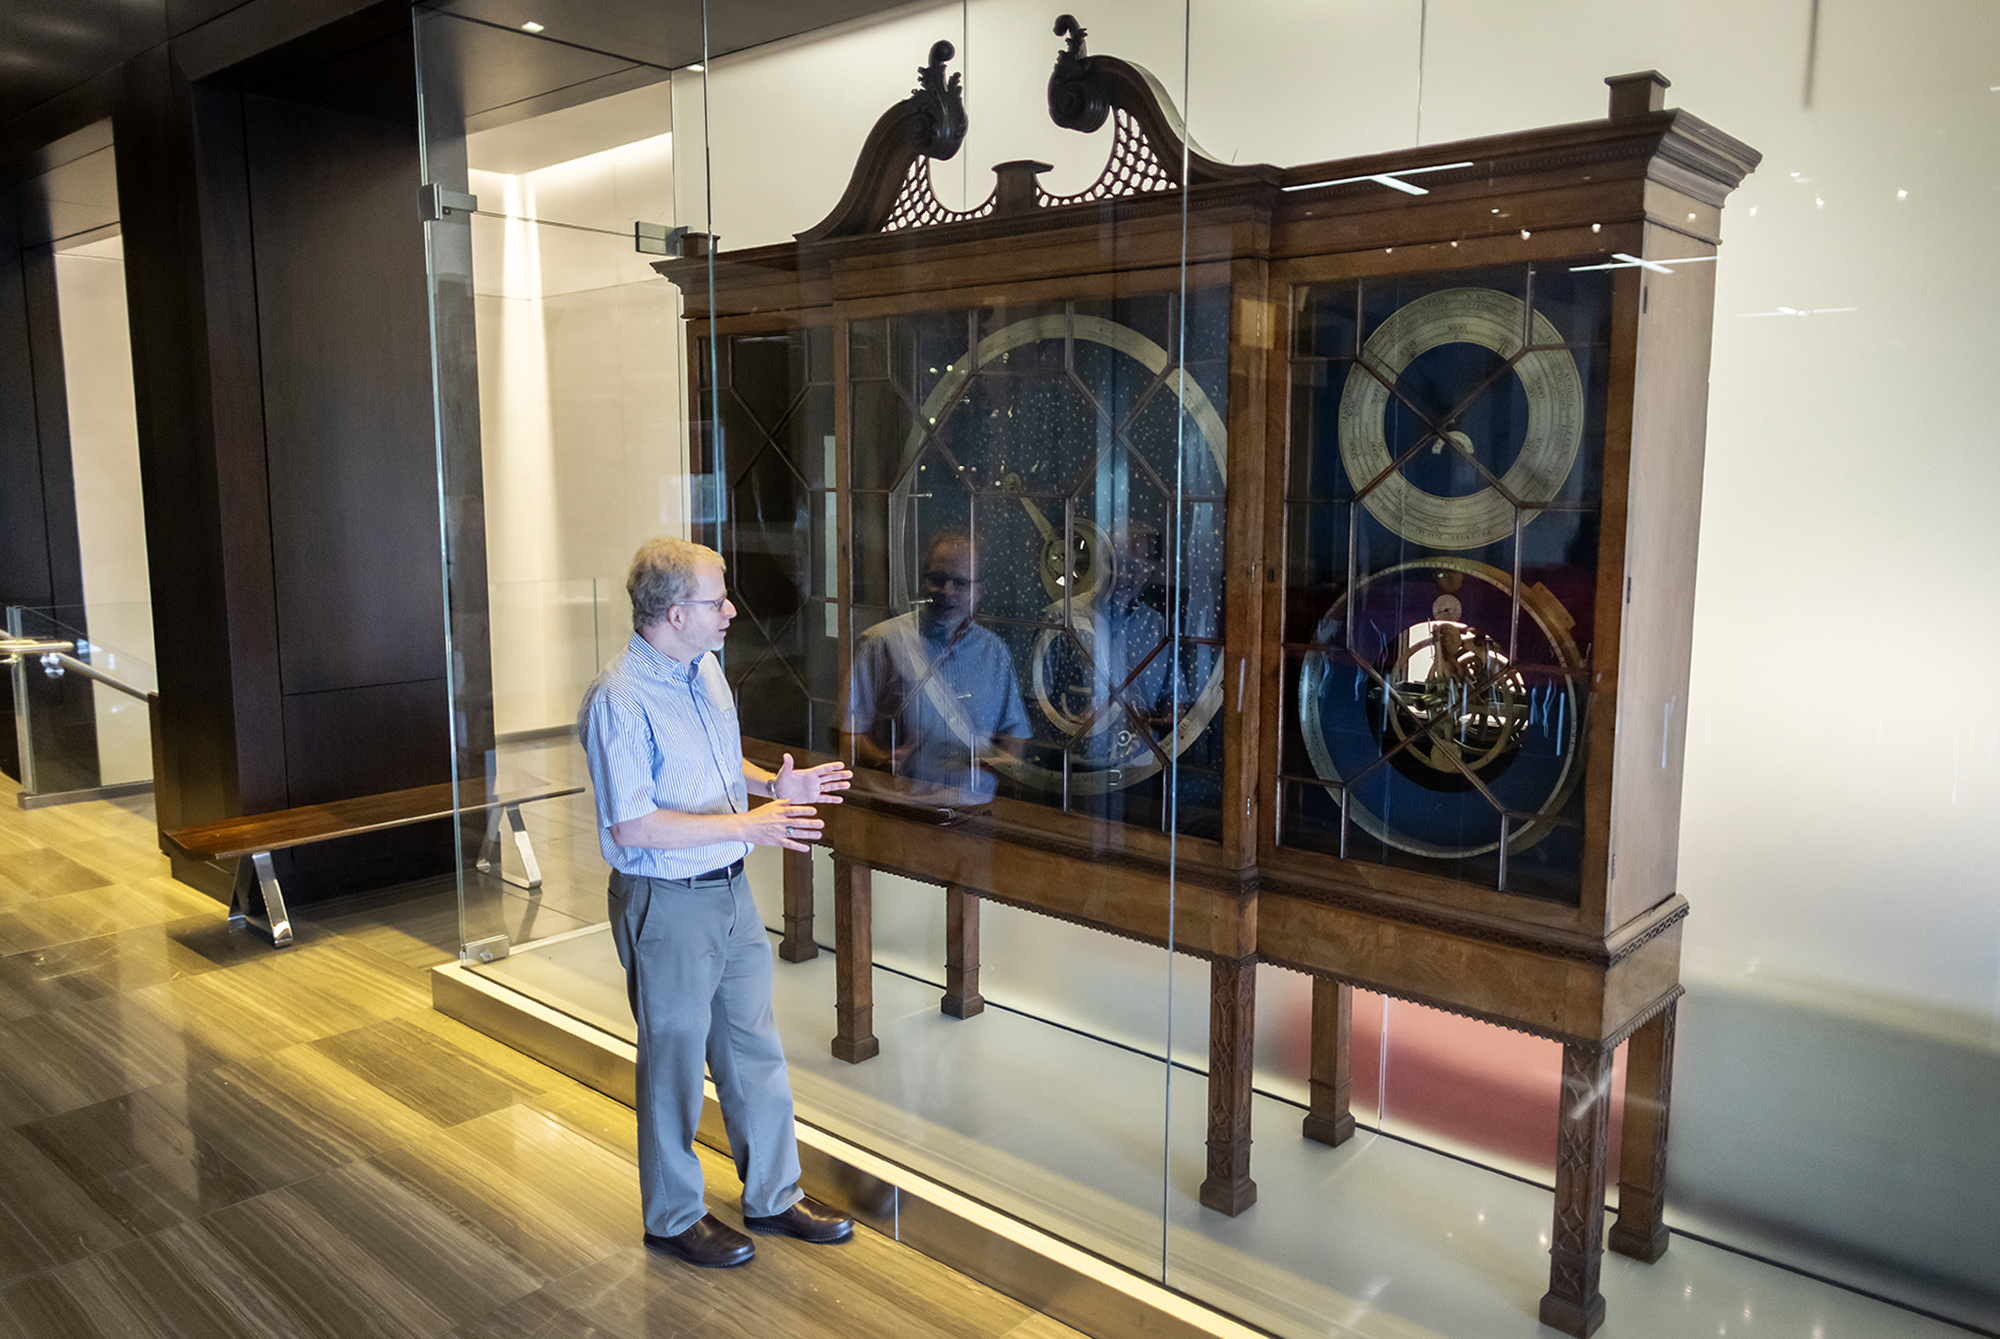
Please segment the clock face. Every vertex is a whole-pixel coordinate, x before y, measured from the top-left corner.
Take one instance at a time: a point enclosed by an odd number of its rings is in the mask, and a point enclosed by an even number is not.
[[[1297,295],[1291,473],[1288,481],[1286,649],[1290,683],[1279,836],[1285,844],[1442,875],[1492,888],[1573,902],[1579,891],[1582,752],[1595,572],[1610,285],[1559,265],[1318,286]]]
[[[1018,797],[1132,821],[1157,821],[1163,816],[1161,774],[1179,764],[1183,816],[1199,824],[1204,776],[1219,799],[1225,421],[1226,305],[1221,295],[1193,295],[1186,301],[1188,361],[1169,352],[1180,337],[1179,300],[1166,297],[1006,311],[943,313],[856,330],[862,343],[880,338],[886,358],[866,346],[850,361],[859,379],[877,366],[891,375],[856,392],[855,475],[884,485],[881,514],[884,614],[925,610],[924,567],[937,534],[966,531],[978,549],[975,621],[1004,645],[1032,733],[1024,747],[991,760]]]

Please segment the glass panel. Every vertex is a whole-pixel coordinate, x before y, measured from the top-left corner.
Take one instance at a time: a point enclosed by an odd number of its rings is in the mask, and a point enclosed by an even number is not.
[[[147,782],[153,773],[151,709],[147,697],[158,690],[151,656],[149,605],[109,604],[86,606],[7,607],[7,637],[40,643],[49,649],[18,656],[10,667],[15,720],[12,725],[19,751],[23,795],[34,797]],[[99,628],[144,634],[144,656],[92,633]]]
[[[1596,588],[1595,534],[1601,482],[1611,288],[1607,275],[1557,262],[1307,286],[1297,292],[1288,509],[1299,526],[1286,579],[1289,648],[1299,659],[1295,714],[1287,717],[1327,794],[1284,812],[1283,843],[1575,905],[1580,897],[1584,692]]]
[[[602,923],[605,873],[573,725],[585,687],[630,634],[623,584],[633,549],[654,533],[684,534],[717,494],[688,474],[683,346],[676,297],[636,248],[636,225],[673,226],[673,85],[655,50],[606,44],[600,15],[581,13],[533,32],[493,26],[480,5],[439,4],[416,11],[427,183],[443,193],[428,227],[452,660],[454,767],[464,807],[459,871],[461,939],[475,961]],[[484,808],[485,794],[534,797],[514,810]]]
[[[1226,504],[1229,302],[1226,274],[1189,293],[1181,279],[1178,203],[1166,199],[1137,221],[1044,198],[1086,192],[1121,139],[1112,121],[1087,135],[1052,124],[1044,95],[1061,40],[1036,16],[929,10],[709,64],[704,100],[709,172],[679,179],[685,218],[706,217],[716,250],[666,270],[685,292],[700,383],[696,463],[728,481],[713,527],[738,607],[724,658],[753,760],[849,758],[859,773],[847,803],[827,815],[830,852],[867,869],[865,992],[843,994],[828,956],[836,904],[861,895],[821,851],[806,873],[760,846],[747,861],[767,926],[792,927],[808,911],[820,944],[784,938],[778,978],[779,1016],[799,1056],[826,1055],[828,1004],[839,1003],[833,1062],[793,1061],[801,1115],[1130,1267],[1160,1275],[1168,1056],[1200,1055],[1169,1031],[1169,990],[1204,996],[1201,966],[1168,958],[1177,843],[1205,841],[1213,869],[1222,825],[1222,511]],[[910,92],[903,70],[927,53],[941,62],[919,82],[941,93],[962,74],[971,122],[954,154],[911,160],[907,126],[868,148],[871,126]],[[983,165],[1028,154],[1051,164],[1005,228],[987,216],[1003,206]],[[1183,52],[1149,19],[1100,39],[1177,73]],[[873,89],[832,105],[808,90]]]

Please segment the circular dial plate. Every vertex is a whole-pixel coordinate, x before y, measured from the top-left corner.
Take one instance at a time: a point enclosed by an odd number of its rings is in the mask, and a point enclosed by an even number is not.
[[[1037,740],[1065,751],[1070,794],[1106,794],[1150,778],[1201,735],[1221,704],[1223,663],[1219,653],[1177,657],[1166,614],[1130,594],[1148,571],[1165,577],[1165,591],[1184,593],[1183,636],[1220,638],[1221,549],[1220,503],[1210,507],[1215,524],[1183,535],[1178,575],[1163,538],[1171,532],[1173,472],[1134,464],[1143,431],[1165,442],[1168,465],[1177,449],[1171,427],[1183,414],[1219,495],[1228,441],[1222,417],[1193,375],[1178,375],[1166,350],[1139,330],[1085,313],[1055,312],[1010,323],[982,339],[971,354],[951,364],[927,398],[904,445],[903,460],[919,463],[905,472],[890,501],[890,584],[899,610],[913,602],[917,503],[939,487],[936,444],[950,444],[944,468],[978,498],[982,605],[1012,606],[1012,626],[996,626],[1014,647]],[[992,759],[994,767],[1036,790],[1062,792],[1063,768],[1031,757]],[[1043,415],[1052,429],[1032,436],[1023,459],[994,444],[1006,434],[1023,431],[1016,416]],[[1131,531],[1149,531],[1162,552],[1138,555]],[[982,395],[981,375],[1007,378],[1007,394]],[[1107,406],[1120,394],[1131,401],[1124,422],[1114,422]],[[1001,413],[1011,422],[982,433],[982,422]],[[1151,705],[1162,700],[1179,704],[1164,720]]]
[[[1540,312],[1533,317],[1532,346],[1522,343],[1527,324],[1525,303],[1493,288],[1456,288],[1428,294],[1395,311],[1368,338],[1343,390],[1338,416],[1338,441],[1347,475],[1368,511],[1398,536],[1425,547],[1459,551],[1483,547],[1514,534],[1517,510],[1553,499],[1569,475],[1581,442],[1585,395],[1576,364],[1555,327]],[[1527,425],[1512,465],[1494,482],[1467,496],[1438,496],[1408,479],[1390,446],[1386,420],[1396,396],[1397,378],[1424,353],[1454,342],[1481,346],[1507,360],[1527,399]],[[1475,442],[1456,425],[1461,403],[1431,421],[1416,449],[1455,450],[1476,463],[1482,447],[1497,451],[1503,444]],[[1466,387],[1467,398],[1476,398],[1482,387]]]
[[[1499,847],[1500,812],[1515,815],[1506,838],[1509,852],[1521,852],[1546,837],[1578,781],[1580,656],[1569,632],[1573,620],[1553,595],[1540,585],[1522,591],[1515,653],[1507,655],[1515,586],[1509,573],[1456,556],[1400,564],[1363,578],[1322,617],[1300,675],[1299,720],[1312,765],[1336,800],[1347,789],[1349,818],[1377,840],[1414,855],[1450,859],[1484,855]],[[1420,602],[1402,597],[1418,584],[1434,593]],[[1399,625],[1396,614],[1416,609],[1430,612]],[[1348,644],[1349,623],[1355,628],[1351,655],[1334,649]]]

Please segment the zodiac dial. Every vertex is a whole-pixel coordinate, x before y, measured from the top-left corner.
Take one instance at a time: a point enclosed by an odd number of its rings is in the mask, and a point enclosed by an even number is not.
[[[1038,745],[1024,757],[995,756],[991,765],[1029,787],[1050,793],[1108,794],[1153,776],[1203,732],[1222,700],[1221,656],[1206,647],[1177,650],[1177,639],[1220,638],[1221,525],[1227,429],[1202,386],[1147,335],[1119,322],[1071,310],[1017,320],[994,331],[943,371],[903,445],[906,468],[889,501],[891,598],[908,605],[923,535],[938,517],[974,530],[981,551],[979,617],[1011,647]],[[1171,545],[1177,508],[1185,519],[1177,567]],[[1171,627],[1178,600],[1181,627]]]
[[[1371,515],[1399,536],[1430,548],[1459,551],[1483,547],[1514,534],[1518,510],[1522,525],[1533,518],[1533,506],[1554,497],[1571,471],[1581,442],[1584,396],[1576,364],[1553,325],[1538,311],[1532,320],[1532,346],[1523,342],[1530,328],[1525,303],[1493,289],[1461,288],[1431,293],[1397,310],[1375,330],[1362,349],[1359,368],[1347,380],[1337,417],[1340,453],[1349,477]],[[1446,498],[1430,493],[1410,480],[1390,449],[1385,424],[1399,376],[1423,353],[1453,342],[1481,346],[1502,357],[1519,380],[1527,402],[1527,426],[1512,467],[1477,492]],[[1478,459],[1479,444],[1460,428],[1460,414],[1479,400],[1487,386],[1473,385],[1437,419],[1417,446],[1456,451],[1490,478]]]

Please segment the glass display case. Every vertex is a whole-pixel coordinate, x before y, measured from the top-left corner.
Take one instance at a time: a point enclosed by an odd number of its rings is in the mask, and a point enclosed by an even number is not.
[[[1236,1307],[1241,1273],[1206,1216],[1185,1234],[1180,1202],[1233,1218],[1258,1201],[1250,1154],[1259,967],[1311,978],[1307,1139],[1349,1139],[1356,987],[1552,1039],[1564,1052],[1547,1322],[1575,1335],[1596,1327],[1613,1053],[1631,1037],[1616,1250],[1657,1258],[1681,917],[1673,876],[1714,257],[1722,204],[1758,155],[1664,101],[1657,74],[1614,77],[1607,118],[1298,168],[1221,162],[1195,143],[1164,84],[1137,63],[1090,51],[1082,25],[1064,15],[1037,68],[1011,51],[981,68],[984,80],[1047,88],[1047,127],[1102,167],[1086,178],[1029,157],[960,170],[969,122],[956,44],[904,22],[918,84],[860,139],[846,188],[762,176],[757,110],[690,49],[602,73],[626,96],[660,85],[680,149],[706,155],[618,231],[644,164],[562,221],[498,182],[477,200],[476,124],[499,130],[539,103],[525,94],[480,110],[426,97],[441,426],[453,581],[504,548],[475,486],[520,468],[519,420],[493,407],[512,328],[461,311],[509,249],[481,253],[481,229],[544,230],[546,247],[600,248],[604,283],[647,311],[643,360],[673,369],[682,424],[640,471],[585,449],[555,473],[558,491],[593,479],[629,546],[652,528],[687,534],[722,554],[734,607],[722,660],[753,762],[846,760],[858,776],[816,852],[755,852],[750,863],[779,957],[785,1023],[806,1117],[1126,1264]],[[573,827],[567,928],[531,956],[522,917],[466,876],[467,944],[499,932],[509,953],[481,969],[625,1036],[604,927],[590,923],[591,836]],[[474,89],[478,44],[534,40],[459,20],[446,6],[424,14],[421,50],[440,90]],[[1072,989],[980,1022],[987,929],[1010,967],[1119,983],[1092,996]],[[1156,1139],[1091,1108],[1118,1067],[1163,1117]],[[1018,1037],[1001,1060],[921,1023],[910,1000],[937,986],[952,1027]],[[798,79],[834,76],[805,46],[771,57]],[[454,621],[485,618],[486,592],[454,586]],[[1176,1067],[1199,1070],[1200,1111],[1176,1103]],[[548,735],[541,763],[576,771],[573,745]],[[618,493],[655,494],[675,503],[643,518]],[[580,376],[578,402],[617,399]]]

